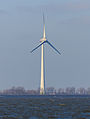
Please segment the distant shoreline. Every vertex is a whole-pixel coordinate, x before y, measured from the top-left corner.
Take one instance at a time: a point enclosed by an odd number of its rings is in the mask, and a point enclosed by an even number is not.
[[[12,98],[16,97],[21,98],[90,98],[90,95],[0,95],[0,98],[7,97],[8,98]]]

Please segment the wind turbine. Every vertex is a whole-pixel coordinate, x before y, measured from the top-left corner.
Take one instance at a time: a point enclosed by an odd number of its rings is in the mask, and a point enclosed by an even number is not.
[[[46,43],[52,47],[59,55],[61,53],[49,42],[46,38],[45,27],[45,23],[44,14],[43,16],[43,37],[44,38],[40,39],[40,44],[31,51],[31,53],[37,49],[41,46],[41,78],[40,89],[40,93],[41,95],[45,94],[45,75],[44,72],[45,74],[44,67],[44,44]]]

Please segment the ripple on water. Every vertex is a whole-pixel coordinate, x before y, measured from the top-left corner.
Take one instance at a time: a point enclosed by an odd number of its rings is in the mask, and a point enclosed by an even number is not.
[[[37,117],[33,116],[28,119],[40,119]]]
[[[62,98],[64,99],[58,98],[40,98],[4,98],[0,98],[0,119],[73,119],[80,119],[84,118],[86,119],[90,119],[90,98],[74,98],[76,99],[68,98]]]

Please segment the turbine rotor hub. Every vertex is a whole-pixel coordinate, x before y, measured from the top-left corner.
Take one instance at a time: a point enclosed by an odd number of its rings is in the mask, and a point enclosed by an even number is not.
[[[46,41],[46,38],[42,38],[41,40],[40,38],[40,42],[42,42]]]

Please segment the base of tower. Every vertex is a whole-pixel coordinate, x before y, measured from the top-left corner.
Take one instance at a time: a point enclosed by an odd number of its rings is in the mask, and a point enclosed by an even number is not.
[[[44,89],[40,89],[40,95],[44,95],[45,93]]]

